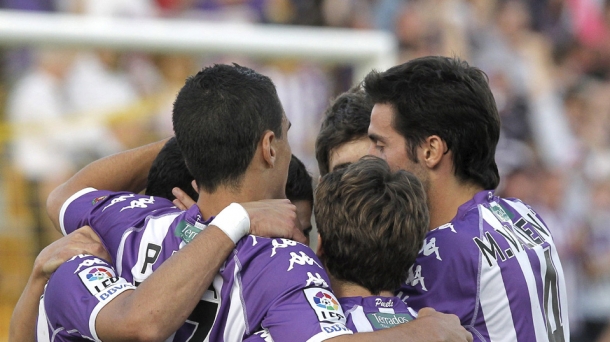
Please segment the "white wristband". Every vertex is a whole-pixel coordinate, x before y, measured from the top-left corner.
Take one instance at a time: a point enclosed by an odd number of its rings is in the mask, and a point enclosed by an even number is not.
[[[247,212],[239,203],[232,203],[225,208],[211,221],[209,225],[213,225],[221,229],[236,245],[239,240],[250,232],[250,220]]]

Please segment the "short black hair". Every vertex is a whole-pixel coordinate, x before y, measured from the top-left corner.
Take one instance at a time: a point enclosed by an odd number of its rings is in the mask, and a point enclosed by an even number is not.
[[[459,59],[439,56],[429,56],[412,60],[382,72],[371,71],[364,80],[364,89],[374,103],[390,104],[394,110],[393,128],[407,140],[407,153],[412,162],[417,162],[416,149],[428,136],[437,135],[446,142],[453,155],[454,171],[459,180],[476,183],[486,189],[495,189],[499,182],[499,174],[495,159],[495,151],[500,132],[500,120],[494,99],[484,72]]]
[[[409,266],[414,263],[429,227],[429,216],[425,191],[422,184],[415,175],[403,170],[392,172],[385,160],[372,156],[366,156],[345,167],[333,170],[322,178],[316,190],[314,208],[315,217],[324,253],[322,258],[329,274],[340,280],[353,283],[368,289],[374,296],[383,291],[395,291],[407,279]],[[397,261],[401,263],[400,267],[395,266]]]
[[[289,170],[286,187],[286,197],[292,202],[305,200],[313,204],[313,191],[312,178],[305,166],[295,155],[292,155],[289,166]]]
[[[166,143],[153,162],[148,174],[148,180],[145,194],[151,196],[157,196],[166,198],[172,200],[176,198],[172,193],[173,187],[178,187],[190,196],[193,200],[197,201],[198,197],[198,193],[193,188],[191,183],[194,178],[189,172],[175,137],[171,137]]]
[[[315,145],[315,152],[320,174],[323,176],[329,172],[329,157],[332,150],[344,144],[362,137],[366,137],[367,135],[373,103],[370,98],[366,95],[359,85],[338,96],[325,111],[324,118]]]
[[[176,138],[185,159],[188,168],[199,186],[212,194],[221,184],[236,189],[240,187],[243,176],[253,157],[259,142],[266,131],[272,130],[278,138],[282,138],[283,109],[276,92],[275,86],[269,78],[248,68],[237,65],[216,65],[205,68],[188,79],[175,100],[173,111],[173,122]]]

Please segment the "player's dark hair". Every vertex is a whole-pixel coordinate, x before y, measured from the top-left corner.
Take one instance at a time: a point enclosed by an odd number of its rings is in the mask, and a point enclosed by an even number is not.
[[[190,196],[193,200],[197,201],[198,197],[198,193],[192,188],[191,183],[194,178],[187,169],[185,162],[175,137],[171,137],[166,143],[153,162],[148,174],[148,181],[145,195],[163,197],[172,200],[176,198],[172,193],[173,187],[178,187]]]
[[[320,172],[322,176],[329,172],[329,157],[332,150],[348,142],[367,136],[368,129],[370,122],[370,117],[373,104],[361,88],[357,86],[337,97],[326,110],[319,134],[318,134],[315,145],[315,152]]]
[[[437,135],[446,142],[453,155],[454,172],[460,180],[475,183],[487,189],[495,189],[499,182],[499,175],[495,159],[495,151],[500,132],[500,120],[494,99],[484,72],[459,59],[437,56],[430,56],[412,60],[382,72],[371,71],[364,80],[364,89],[374,103],[390,104],[394,110],[393,128],[407,140],[407,153],[412,162],[417,162],[416,149],[428,136]]]
[[[382,159],[371,156],[366,156],[346,167],[335,170],[322,178],[315,192],[314,212],[318,230],[322,239],[323,259],[329,273],[338,279],[362,286],[375,295],[382,291],[395,291],[407,278],[409,266],[413,263],[423,244],[423,240],[429,226],[429,216],[424,188],[420,181],[412,174],[403,170],[392,173],[387,163]]]
[[[236,65],[216,65],[205,68],[194,76],[189,77],[174,102],[173,121],[176,138],[184,156],[187,166],[197,182],[198,187],[213,193],[221,184],[235,189],[239,188],[245,172],[253,157],[259,142],[266,131],[272,130],[278,138],[282,138],[282,128],[283,110],[274,85],[270,79],[248,68]]]
[[[292,155],[289,167],[286,189],[286,197],[292,202],[305,200],[313,204],[313,191],[312,178],[305,166],[295,155]]]

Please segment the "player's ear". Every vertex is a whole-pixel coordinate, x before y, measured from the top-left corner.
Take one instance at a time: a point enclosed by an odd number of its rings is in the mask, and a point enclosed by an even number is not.
[[[277,156],[277,152],[274,145],[276,138],[275,134],[272,130],[267,130],[263,136],[261,141],[262,155],[264,161],[269,167],[273,167],[275,163]]]
[[[441,160],[448,150],[446,142],[437,135],[432,135],[427,137],[420,147],[419,151],[420,155],[418,159],[423,160],[424,164],[430,169],[434,168],[439,164]]]
[[[316,255],[321,259],[323,258],[324,254],[323,248],[322,245],[322,240],[320,234],[319,235],[318,233],[317,238]]]

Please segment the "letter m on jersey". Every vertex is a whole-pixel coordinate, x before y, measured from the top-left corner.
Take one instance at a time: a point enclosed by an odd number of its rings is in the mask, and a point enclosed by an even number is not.
[[[490,268],[491,267],[497,264],[498,256],[503,261],[507,259],[500,247],[496,241],[489,232],[485,232],[486,241],[482,240],[477,237],[474,237],[473,240],[482,253],[485,257]]]

